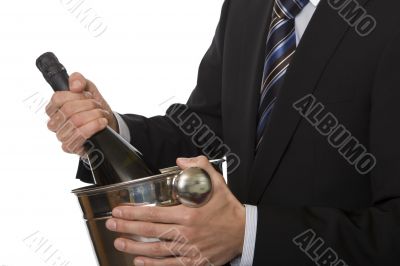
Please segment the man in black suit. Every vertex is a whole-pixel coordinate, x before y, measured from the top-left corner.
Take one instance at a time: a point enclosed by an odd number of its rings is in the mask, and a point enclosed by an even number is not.
[[[149,258],[168,255],[166,246],[161,244],[138,243],[121,239],[115,243],[118,249],[139,255],[135,265],[179,265],[180,259],[193,266],[199,254],[213,264],[220,265],[230,262],[245,265],[398,265],[400,261],[400,130],[397,117],[400,112],[400,67],[399,2],[392,0],[323,0],[319,1],[281,0],[226,0],[214,39],[200,65],[197,85],[186,105],[174,105],[168,110],[167,115],[150,118],[134,115],[114,115],[93,84],[76,73],[70,79],[72,92],[55,94],[49,109],[49,114],[60,108],[74,124],[77,131],[87,138],[108,124],[125,135],[150,160],[160,168],[173,165],[177,157],[191,157],[202,154],[218,156],[224,150],[230,163],[227,189],[218,173],[202,158],[177,160],[182,168],[198,165],[209,171],[216,187],[212,201],[201,209],[191,210],[182,206],[167,208],[118,208],[107,225],[111,230],[153,236],[172,228],[179,228],[190,247],[196,247],[199,253],[178,253],[178,258],[158,259]],[[65,151],[79,153],[80,149],[69,149],[67,137],[56,120],[57,111],[48,125],[61,138]],[[193,137],[203,124],[208,126],[210,135],[215,134],[212,145],[208,145]],[[272,38],[282,17],[292,40],[285,43],[285,36]],[[81,166],[77,177],[89,182],[91,177]],[[86,106],[76,111],[63,106]],[[103,107],[93,104],[94,99]]]

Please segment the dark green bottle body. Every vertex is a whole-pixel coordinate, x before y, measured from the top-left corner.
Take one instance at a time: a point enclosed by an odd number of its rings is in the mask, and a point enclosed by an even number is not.
[[[145,162],[139,154],[139,152],[118,134],[113,130],[108,127],[92,136],[85,144],[85,146],[93,175],[95,184],[100,186],[113,184],[132,180],[157,174],[160,172],[156,169],[151,169]]]

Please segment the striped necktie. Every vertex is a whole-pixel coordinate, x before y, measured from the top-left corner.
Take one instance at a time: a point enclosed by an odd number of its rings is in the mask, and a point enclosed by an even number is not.
[[[284,77],[292,57],[295,51],[296,47],[295,22],[295,18],[308,3],[310,0],[275,0],[272,17],[266,44],[266,57],[264,65],[259,108],[258,113],[257,138],[257,142],[256,151],[262,141],[263,133],[277,99],[278,92],[283,83]]]

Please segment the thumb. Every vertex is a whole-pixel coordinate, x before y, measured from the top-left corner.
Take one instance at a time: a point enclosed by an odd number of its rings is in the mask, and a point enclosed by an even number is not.
[[[98,101],[103,100],[96,86],[89,80],[84,77],[81,73],[76,72],[72,74],[71,74],[69,79],[69,83],[70,91],[73,92],[77,93],[81,93],[85,91],[90,93],[95,99],[100,100]]]
[[[203,169],[209,173],[210,174],[214,174],[216,171],[210,163],[206,156],[200,156],[199,157],[189,158],[179,158],[176,160],[177,166],[184,170],[185,169],[192,167],[198,167]]]
[[[226,184],[223,176],[218,172],[217,172],[207,158],[208,157],[202,156],[198,156],[200,157],[188,158],[178,158],[176,162],[179,167],[184,170],[191,167],[198,167],[206,171],[209,175],[212,181],[215,190],[222,189],[220,188],[226,187]]]
[[[87,85],[87,81],[85,77],[82,74],[78,73],[74,73],[70,75],[69,80],[69,87],[71,92],[80,93],[82,93],[85,89]]]

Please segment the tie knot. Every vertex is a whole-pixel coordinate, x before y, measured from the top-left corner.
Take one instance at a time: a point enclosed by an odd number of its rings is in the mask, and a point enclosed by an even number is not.
[[[278,16],[282,18],[282,17],[286,17],[288,19],[294,19],[302,10],[309,2],[309,0],[275,0],[276,11]]]

